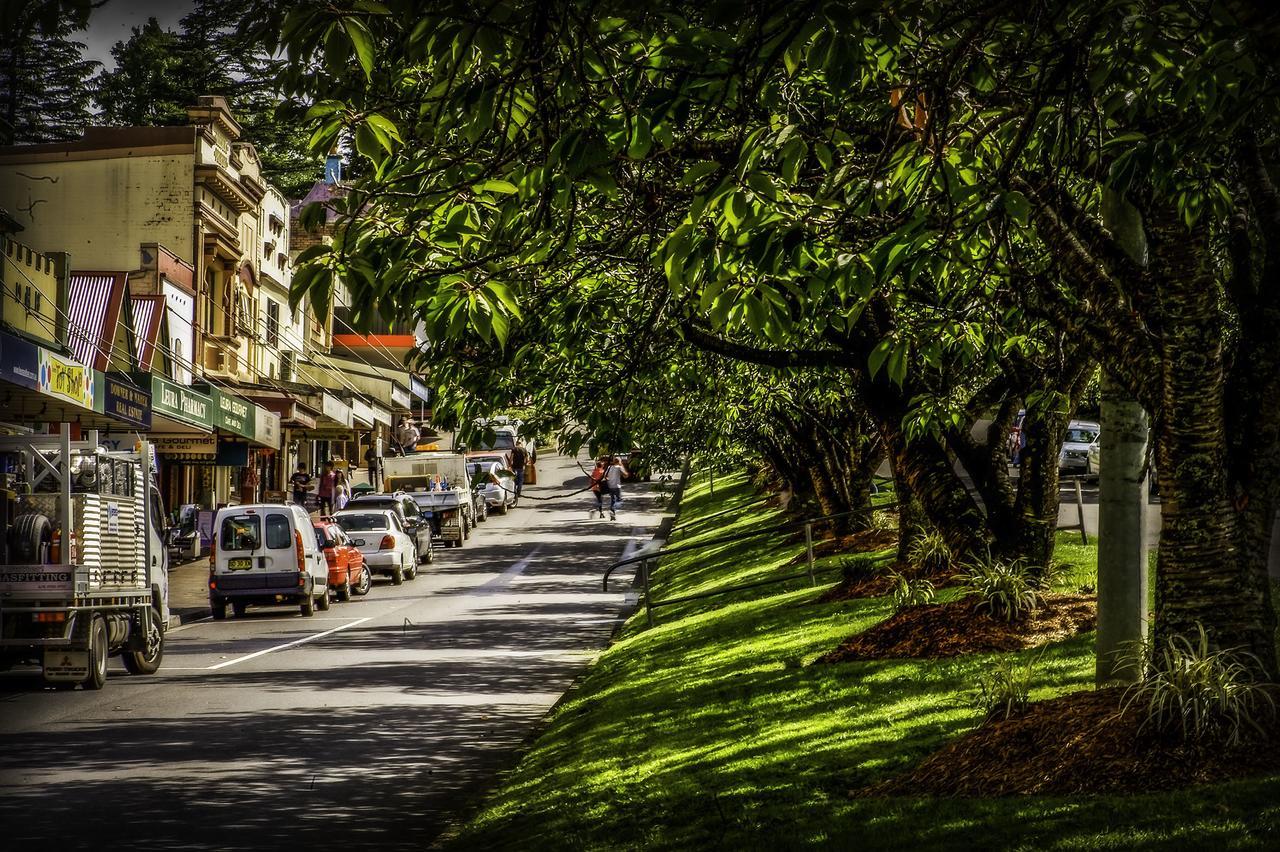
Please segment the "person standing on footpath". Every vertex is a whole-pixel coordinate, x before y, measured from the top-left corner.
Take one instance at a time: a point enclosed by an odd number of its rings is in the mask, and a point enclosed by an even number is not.
[[[415,452],[420,435],[418,428],[410,420],[406,414],[401,419],[396,430],[396,440],[400,448],[400,452],[402,456],[408,453]]]
[[[324,462],[323,470],[320,476],[318,488],[319,510],[321,515],[330,515],[333,511],[333,501],[336,478],[333,461]]]
[[[334,498],[334,507],[336,511],[342,511],[346,506],[351,495],[351,488],[345,471],[339,470],[335,475]]]
[[[614,456],[605,472],[602,488],[610,495],[610,520],[616,520],[616,506],[622,502],[621,487],[622,479],[629,474],[620,457]]]
[[[299,463],[297,470],[292,476],[290,480],[292,486],[294,503],[306,507],[306,498],[312,478],[307,472],[305,463]]]
[[[515,475],[515,499],[512,506],[517,506],[522,492],[525,474],[525,470],[529,457],[527,451],[518,442],[512,450],[511,459],[512,470]]]

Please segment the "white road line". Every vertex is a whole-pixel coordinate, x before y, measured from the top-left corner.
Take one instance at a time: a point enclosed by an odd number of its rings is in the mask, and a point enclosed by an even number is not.
[[[542,545],[538,543],[526,556],[514,563],[499,575],[484,583],[471,589],[474,594],[490,594],[501,593],[505,587],[510,586],[515,579],[520,576],[542,549]]]
[[[303,644],[352,627],[371,620],[372,616],[356,620],[344,625],[309,636],[240,657],[207,667],[207,670],[216,670],[262,656],[266,654]]]

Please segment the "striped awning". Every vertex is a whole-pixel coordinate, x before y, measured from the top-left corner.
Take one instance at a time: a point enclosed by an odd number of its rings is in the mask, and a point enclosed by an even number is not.
[[[160,341],[161,334],[165,321],[165,297],[161,295],[133,295],[132,300],[135,344],[136,348],[135,355],[140,370],[150,372],[153,359]]]
[[[128,276],[126,272],[74,272],[70,275],[68,298],[68,345],[76,361],[99,370],[108,370],[120,315],[123,308]],[[126,361],[134,353],[124,353]]]

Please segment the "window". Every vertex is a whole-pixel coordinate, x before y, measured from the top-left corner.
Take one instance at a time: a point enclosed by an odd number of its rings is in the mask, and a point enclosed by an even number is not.
[[[279,347],[280,312],[280,308],[279,304],[273,300],[268,300],[267,304],[266,335],[266,341],[270,346]]]
[[[357,515],[340,515],[337,519],[339,525],[346,532],[379,531],[388,529],[388,514],[359,514]]]
[[[237,515],[224,518],[218,537],[219,548],[224,551],[254,551],[261,547],[261,519],[255,515]]]
[[[267,516],[267,549],[286,549],[292,547],[291,525],[288,517],[280,514],[272,514]]]

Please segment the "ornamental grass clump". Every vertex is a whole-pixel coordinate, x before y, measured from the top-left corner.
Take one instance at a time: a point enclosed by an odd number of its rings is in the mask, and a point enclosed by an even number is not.
[[[1036,611],[1042,602],[1042,594],[1022,562],[1005,562],[989,559],[971,565],[961,578],[966,595],[978,598],[976,606],[977,612],[985,611],[994,617],[1009,622],[1025,619]]]
[[[848,584],[854,584],[869,581],[880,575],[884,563],[875,559],[870,555],[858,554],[860,555],[842,558],[840,564],[843,581]]]
[[[907,557],[909,563],[919,576],[934,576],[940,574],[950,566],[953,554],[944,536],[936,530],[924,530],[909,545]]]
[[[892,572],[889,576],[893,584],[892,599],[896,610],[900,611],[908,607],[932,604],[936,599],[936,591],[932,583],[926,579],[909,577],[897,572]]]
[[[970,694],[975,707],[984,713],[984,721],[1005,720],[1021,714],[1027,710],[1033,676],[1033,666],[1030,660],[1022,664],[1012,657],[1004,657],[995,662],[993,668],[982,673],[978,679],[977,690]]]
[[[1140,730],[1151,729],[1188,743],[1224,743],[1230,746],[1239,745],[1250,730],[1265,739],[1276,718],[1276,705],[1272,693],[1274,686],[1256,681],[1250,672],[1261,667],[1257,658],[1244,650],[1213,650],[1203,625],[1197,623],[1198,634],[1194,640],[1182,635],[1172,635],[1155,647],[1149,644],[1143,649],[1146,677],[1127,689],[1123,704],[1125,710],[1135,706],[1146,715]]]

